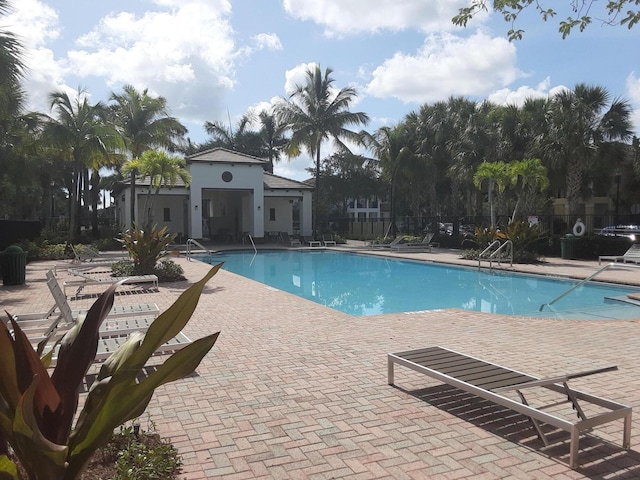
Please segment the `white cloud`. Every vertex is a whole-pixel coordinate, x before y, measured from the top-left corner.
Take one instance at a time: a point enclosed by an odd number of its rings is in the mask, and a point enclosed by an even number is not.
[[[499,89],[488,96],[488,100],[497,104],[504,105],[511,105],[522,106],[527,99],[545,98],[550,97],[562,90],[566,90],[569,88],[561,84],[550,88],[551,82],[550,77],[546,77],[544,80],[534,87],[526,85],[521,86],[514,90],[507,88]]]
[[[274,50],[282,50],[282,45],[280,40],[275,33],[263,33],[256,35],[252,38],[255,43],[257,48],[261,50],[263,49]]]
[[[311,20],[325,27],[325,34],[329,36],[343,36],[367,32],[378,32],[383,30],[398,31],[409,29],[417,29],[426,32],[453,30],[455,27],[450,20],[457,12],[460,7],[469,3],[464,0],[404,0],[400,2],[389,0],[325,0],[320,2],[316,0],[283,0],[283,6],[290,15],[301,20]]]
[[[398,52],[373,71],[371,81],[367,87],[367,93],[375,97],[384,98],[393,97],[405,102],[421,103],[442,100],[452,95],[485,95],[497,87],[507,85],[523,74],[516,67],[516,46],[502,38],[493,38],[482,32],[478,32],[468,38],[462,38],[450,34],[432,35],[427,37],[421,49],[414,56]]]

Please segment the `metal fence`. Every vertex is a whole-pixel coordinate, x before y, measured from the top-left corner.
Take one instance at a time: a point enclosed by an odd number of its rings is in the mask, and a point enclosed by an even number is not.
[[[544,215],[521,217],[521,219],[527,221],[531,224],[537,224],[551,236],[563,235],[573,233],[576,222],[581,221],[584,225],[584,234],[596,234],[606,227],[629,225],[640,225],[640,214],[621,215],[609,214],[595,214],[593,215]],[[458,229],[458,233],[474,232],[476,227],[488,227],[491,223],[489,217],[463,217],[456,220],[450,217],[405,217],[397,217],[395,224],[397,233],[420,236],[428,231],[433,231],[451,235]],[[390,218],[363,219],[359,218],[341,218],[332,222],[331,228],[338,233],[350,238],[369,239],[392,235],[394,228]],[[505,226],[510,219],[500,217],[497,222],[498,226]]]

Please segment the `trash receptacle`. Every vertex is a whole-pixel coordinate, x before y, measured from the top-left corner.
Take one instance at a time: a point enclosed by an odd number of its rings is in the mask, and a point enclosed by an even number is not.
[[[23,251],[19,246],[11,246],[0,253],[0,259],[1,269],[3,276],[3,285],[21,285],[25,283],[26,273],[26,266],[27,252]]]
[[[561,259],[577,259],[577,243],[580,238],[573,235],[569,234],[562,238],[561,239]]]

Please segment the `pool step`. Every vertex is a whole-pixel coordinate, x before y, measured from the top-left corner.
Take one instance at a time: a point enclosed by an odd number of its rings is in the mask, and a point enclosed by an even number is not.
[[[608,303],[613,303],[620,302],[633,305],[640,307],[640,300],[634,299],[636,298],[631,298],[626,295],[622,295],[624,296],[605,297],[605,302]]]

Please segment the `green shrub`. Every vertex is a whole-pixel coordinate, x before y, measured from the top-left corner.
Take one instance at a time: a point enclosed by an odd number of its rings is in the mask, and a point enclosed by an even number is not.
[[[157,276],[159,282],[170,282],[184,280],[184,271],[181,266],[170,260],[164,260],[157,264],[151,273]],[[111,267],[113,275],[119,277],[135,275],[134,270],[135,270],[133,262],[127,260],[123,260],[114,263]]]
[[[159,282],[169,282],[176,281],[184,279],[184,271],[182,267],[171,260],[163,260],[155,267],[154,272],[158,277]]]
[[[132,261],[126,260],[122,260],[112,264],[111,267],[113,275],[117,277],[132,276],[134,269],[134,265]]]

